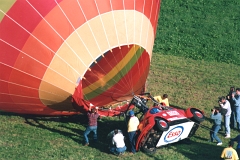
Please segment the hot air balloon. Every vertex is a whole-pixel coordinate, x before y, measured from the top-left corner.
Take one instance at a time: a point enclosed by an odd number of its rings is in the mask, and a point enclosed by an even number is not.
[[[0,62],[0,110],[18,113],[44,115],[70,115],[78,113],[82,109],[86,110],[82,104],[84,102],[98,106],[108,106],[127,99],[144,91],[145,85],[149,70],[160,8],[160,0],[43,0],[39,1],[33,0],[4,0],[0,2]]]

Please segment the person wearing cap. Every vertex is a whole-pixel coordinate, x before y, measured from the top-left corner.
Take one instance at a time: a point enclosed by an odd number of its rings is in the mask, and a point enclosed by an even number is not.
[[[232,141],[230,141],[228,147],[224,148],[222,152],[221,157],[222,158],[226,160],[238,160],[239,158],[237,153],[235,149],[233,149],[234,142]]]
[[[112,140],[112,146],[110,148],[110,152],[112,152],[114,154],[119,155],[123,154],[126,150],[127,149],[125,145],[124,138],[123,134],[122,134],[121,130],[115,129],[114,132]]]
[[[136,137],[136,132],[138,128],[139,123],[139,119],[134,115],[134,111],[130,110],[129,113],[130,118],[128,122],[128,134],[131,147],[131,153],[134,154],[136,153],[135,145]]]
[[[214,107],[214,109],[212,109],[212,112],[210,117],[213,121],[214,119],[214,123],[211,129],[210,134],[210,141],[213,142],[214,140],[214,139],[218,142],[217,145],[222,145],[222,141],[220,139],[217,135],[217,134],[221,127],[221,123],[222,117],[221,113],[219,111],[220,108],[218,107]]]
[[[98,107],[94,108],[93,109],[91,105],[89,108],[88,114],[87,112],[88,121],[88,125],[84,133],[85,145],[86,146],[90,145],[89,144],[88,134],[92,131],[94,133],[93,138],[96,143],[97,141],[97,121],[99,117],[98,111]]]

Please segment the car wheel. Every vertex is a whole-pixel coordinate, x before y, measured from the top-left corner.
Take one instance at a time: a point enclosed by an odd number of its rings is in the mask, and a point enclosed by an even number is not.
[[[147,139],[143,146],[141,148],[144,153],[150,154],[154,154],[156,151],[156,144],[158,141],[161,135],[157,134],[160,132],[154,131],[153,133],[149,133],[149,136],[146,137]]]
[[[169,125],[167,121],[163,119],[159,118],[157,118],[155,119],[157,128],[161,131],[167,131],[169,129]]]
[[[142,145],[142,151],[145,153],[150,154],[154,154],[156,151],[156,147],[148,147],[148,146],[146,143],[143,147]]]
[[[193,120],[198,121],[196,122],[201,122],[205,120],[205,118],[202,112],[194,108],[191,108],[190,110],[193,115]]]

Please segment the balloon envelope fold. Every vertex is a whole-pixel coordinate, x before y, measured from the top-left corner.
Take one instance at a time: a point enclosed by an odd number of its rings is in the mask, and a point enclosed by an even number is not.
[[[81,97],[85,100],[96,106],[107,106],[131,98],[133,95],[142,93],[145,89],[145,85],[149,70],[160,9],[160,0],[59,0],[43,0],[39,1],[33,0],[5,0],[0,2],[0,70],[0,110],[19,113],[43,115],[69,115],[79,113],[78,109],[72,105],[73,97]]]

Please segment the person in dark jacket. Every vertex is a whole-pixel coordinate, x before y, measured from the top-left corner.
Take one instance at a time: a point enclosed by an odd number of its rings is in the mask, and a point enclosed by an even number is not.
[[[235,89],[235,87],[234,86],[230,87],[230,89],[228,95],[226,96],[228,101],[230,102],[231,109],[232,111],[230,121],[230,127],[234,129],[234,128],[237,129],[236,114],[236,108],[234,104],[234,102],[232,98],[232,94],[236,95],[234,94],[236,94]]]

